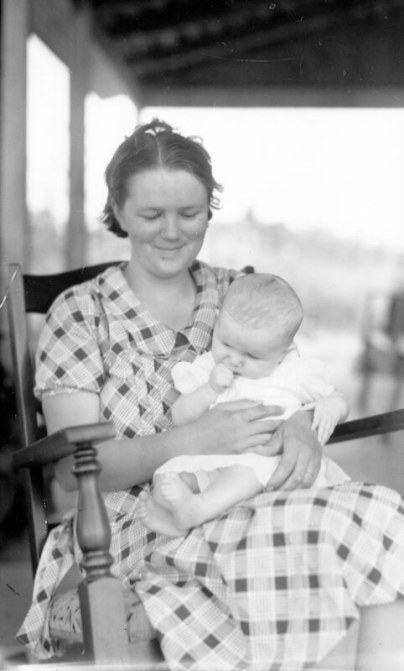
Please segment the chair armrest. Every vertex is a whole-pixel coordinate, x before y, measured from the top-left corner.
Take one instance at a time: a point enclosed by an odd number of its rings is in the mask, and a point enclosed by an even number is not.
[[[356,439],[388,433],[401,430],[404,430],[404,409],[398,410],[357,419],[342,423],[337,426],[334,431],[328,442],[329,444],[354,439]]]
[[[78,544],[82,552],[81,567],[84,571],[84,577],[79,586],[79,593],[86,663],[90,658],[102,665],[125,668],[129,663],[127,632],[122,587],[118,578],[112,576],[111,567],[113,560],[110,552],[111,534],[108,516],[99,484],[99,475],[101,467],[97,460],[95,444],[115,437],[115,431],[112,423],[99,423],[66,428],[56,432],[20,450],[13,455],[13,460],[16,467],[32,467],[33,472],[38,467],[58,460],[69,455],[74,455],[75,461],[72,471],[77,479],[78,497],[76,512],[76,532]]]
[[[111,439],[115,437],[115,431],[112,423],[99,423],[65,428],[45,437],[26,447],[19,450],[13,454],[13,463],[16,468],[37,466],[58,461],[60,459],[73,454],[83,445],[91,445]]]

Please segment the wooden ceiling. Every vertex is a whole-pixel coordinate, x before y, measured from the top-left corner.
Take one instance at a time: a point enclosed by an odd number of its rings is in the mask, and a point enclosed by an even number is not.
[[[259,90],[297,88],[324,88],[345,90],[390,87],[404,87],[404,0],[85,0],[91,9],[95,35],[113,54],[126,74],[126,78],[141,90],[145,97],[171,92],[182,95],[182,99],[212,90],[234,99],[242,90],[245,100]]]

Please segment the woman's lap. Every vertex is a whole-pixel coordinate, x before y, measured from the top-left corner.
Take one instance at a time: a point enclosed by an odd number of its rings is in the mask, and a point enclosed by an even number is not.
[[[121,577],[126,587],[134,587],[142,599],[169,663],[179,669],[241,669],[251,667],[258,671],[269,667],[294,671],[322,659],[344,637],[349,626],[357,619],[361,606],[387,604],[404,592],[404,512],[402,499],[397,493],[383,487],[350,482],[332,488],[290,492],[264,493],[180,538],[169,539],[155,534],[136,521],[136,498],[127,494],[122,499],[116,496],[110,509],[112,521],[112,551],[115,561],[113,572]],[[33,642],[37,636],[40,614],[46,612],[46,604],[37,602],[29,621],[32,631],[29,637]],[[53,540],[59,547],[62,540],[66,547],[60,558],[68,565],[69,540],[68,535],[71,525],[67,524],[63,532],[55,533]],[[48,579],[48,594],[52,594],[51,578],[62,573],[50,564],[44,567],[44,580]],[[49,557],[54,557],[55,546],[47,549]],[[45,584],[37,584],[38,597]]]
[[[254,658],[254,669],[268,668],[268,662],[281,664],[288,660],[288,669],[300,669],[303,662],[315,662],[323,658],[343,637],[363,605],[393,602],[399,592],[404,593],[404,520],[401,496],[386,488],[350,482],[340,486],[312,492],[302,490],[290,493],[265,493],[245,504],[236,507],[227,514],[194,530],[182,539],[154,540],[150,534],[139,581],[135,584],[154,627],[159,633],[164,654],[179,668],[199,668],[200,660],[204,660],[204,668],[244,668]]]

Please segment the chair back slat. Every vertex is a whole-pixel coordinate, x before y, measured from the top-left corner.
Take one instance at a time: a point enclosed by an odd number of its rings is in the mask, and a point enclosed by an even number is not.
[[[33,367],[29,343],[23,278],[18,264],[12,264],[9,268],[9,280],[8,311],[10,331],[10,336],[18,417],[19,421],[22,446],[25,447],[37,439],[37,424],[33,391],[34,381]]]
[[[13,263],[9,268],[9,281],[8,310],[11,348],[21,446],[26,447],[37,439],[38,431],[33,390],[34,380],[33,367],[29,345],[28,328],[26,317],[26,312],[23,279],[19,265]],[[40,554],[48,532],[47,519],[47,512],[43,506],[46,499],[42,469],[37,468],[30,470],[24,471],[23,476],[29,541],[31,556],[31,563],[34,573],[38,564]]]
[[[92,279],[111,266],[118,265],[121,261],[114,261],[106,263],[83,267],[68,271],[55,274],[43,275],[34,275],[26,274],[23,276],[24,282],[24,289],[26,312],[45,314],[59,294],[70,287]]]

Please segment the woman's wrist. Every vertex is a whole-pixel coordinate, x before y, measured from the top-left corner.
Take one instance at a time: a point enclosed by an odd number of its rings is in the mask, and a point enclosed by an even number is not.
[[[312,420],[313,412],[312,408],[307,410],[298,410],[285,421],[291,424],[298,426],[305,427],[311,429]]]
[[[199,422],[190,422],[179,426],[177,426],[165,432],[166,443],[163,456],[167,455],[164,462],[172,458],[182,456],[186,454],[193,455],[199,454],[204,450],[201,446],[203,432],[198,430]]]

